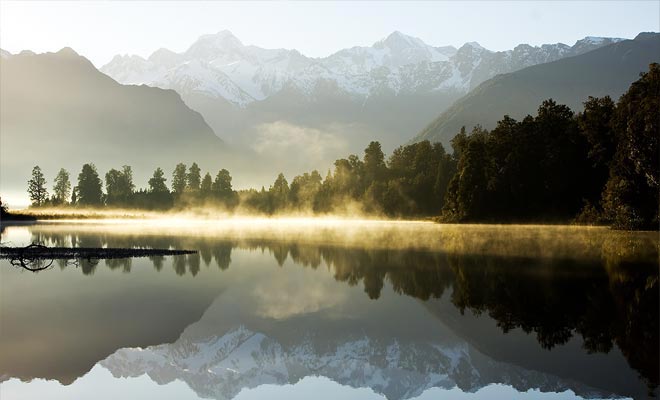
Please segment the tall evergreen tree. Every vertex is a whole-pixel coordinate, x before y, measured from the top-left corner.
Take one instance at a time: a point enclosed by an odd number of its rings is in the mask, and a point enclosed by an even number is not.
[[[380,143],[376,141],[372,141],[364,151],[364,164],[365,176],[368,184],[376,180],[382,180],[385,176],[386,171],[385,158]]]
[[[70,197],[71,193],[71,188],[70,177],[69,172],[62,167],[54,180],[54,185],[53,189],[56,200],[58,204],[63,204],[67,202]]]
[[[278,210],[283,209],[287,206],[289,198],[289,186],[287,181],[283,174],[284,173],[280,173],[275,181],[269,190],[272,201],[273,210]]]
[[[122,167],[122,171],[125,188],[126,193],[130,195],[131,194],[135,191],[135,186],[133,182],[133,174],[132,167],[127,165],[123,165]]]
[[[172,206],[173,202],[172,196],[168,188],[165,183],[166,181],[164,171],[159,167],[154,171],[153,175],[148,182],[149,187],[146,198],[148,203],[147,208],[168,208]]]
[[[224,169],[221,169],[216,176],[214,181],[212,185],[212,190],[214,194],[220,198],[225,198],[229,196],[233,193],[232,184],[232,178],[228,170]]]
[[[212,193],[212,187],[213,181],[211,175],[207,172],[202,180],[200,187],[200,193],[205,197],[209,197]]]
[[[46,180],[39,166],[35,166],[32,171],[32,176],[28,183],[28,194],[33,206],[42,206],[48,198],[48,193],[46,187]]]
[[[200,190],[201,178],[201,171],[197,163],[193,163],[190,167],[186,179],[187,185],[187,189],[191,191],[196,192]]]
[[[172,184],[172,192],[176,195],[181,195],[184,191],[186,187],[187,183],[186,165],[182,163],[177,164],[173,173]]]

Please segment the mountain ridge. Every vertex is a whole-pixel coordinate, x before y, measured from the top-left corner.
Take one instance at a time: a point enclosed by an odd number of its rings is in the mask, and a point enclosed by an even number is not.
[[[434,47],[415,37],[396,31],[370,46],[358,46],[342,49],[326,57],[315,58],[305,56],[295,49],[267,49],[251,45],[245,45],[229,31],[224,30],[214,34],[203,35],[183,52],[177,53],[161,48],[145,58],[133,55],[118,55],[99,69],[122,83],[143,83],[152,86],[173,88],[183,94],[191,91],[205,93],[214,98],[222,97],[237,106],[242,107],[271,96],[288,84],[296,86],[309,95],[318,80],[333,80],[343,91],[362,98],[384,88],[391,89],[396,93],[417,91],[422,87],[429,91],[442,90],[449,87],[465,91],[474,87],[494,73],[507,71],[580,53],[621,40],[617,38],[601,38],[589,37],[579,40],[572,47],[561,43],[536,46],[521,44],[511,50],[496,52],[485,49],[476,42],[469,42],[457,49],[451,46]],[[430,64],[428,73],[416,77],[417,87],[403,81],[411,72],[410,65]],[[179,67],[193,61],[199,62],[197,70],[187,70]],[[214,83],[221,82],[228,90],[222,91],[214,90]],[[181,75],[189,77],[187,86],[180,86]],[[439,72],[444,78],[433,86]],[[167,54],[166,60],[159,56]]]
[[[562,104],[566,104],[576,112],[581,110],[582,104],[590,96],[600,97],[607,95],[616,100],[642,72],[647,70],[650,63],[660,61],[660,33],[640,33],[635,39],[618,42],[579,55],[532,66],[506,74],[500,74],[484,82],[460,99],[431,122],[413,138],[412,142],[424,140],[439,141],[447,147],[451,139],[464,125],[469,132],[473,126],[480,125],[487,129],[492,129],[497,121],[507,115],[515,119],[520,119],[527,115],[534,113],[543,100],[550,98]]]
[[[569,386],[566,380],[541,372],[531,371],[490,359],[468,345],[462,343],[451,346],[434,343],[419,344],[400,342],[394,338],[378,339],[367,336],[352,336],[328,343],[311,335],[290,344],[284,344],[271,337],[243,326],[239,326],[221,335],[212,336],[197,342],[182,336],[174,343],[140,349],[130,348],[120,349],[99,363],[117,377],[133,377],[147,374],[155,383],[164,384],[177,379],[185,382],[201,397],[220,399],[232,399],[242,390],[268,383],[281,385],[295,383],[305,376],[324,376],[338,383],[356,388],[367,387],[391,400],[403,400],[419,396],[425,391],[432,388],[450,389],[457,386],[466,392],[472,392],[493,383],[508,384],[522,391],[526,384],[532,384],[538,390],[545,392],[572,389],[584,393],[594,394],[599,392],[590,387],[573,383]]]

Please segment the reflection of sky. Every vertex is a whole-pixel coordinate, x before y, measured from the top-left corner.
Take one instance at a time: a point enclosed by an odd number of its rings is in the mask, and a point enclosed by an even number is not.
[[[321,275],[312,270],[299,268],[293,265],[287,269],[287,274],[273,274],[272,278],[265,282],[261,281],[255,282],[251,296],[257,304],[255,314],[265,318],[284,319],[298,315],[309,314],[334,307],[346,301],[348,295],[346,290],[336,290],[336,281],[330,276],[326,274]]]
[[[416,240],[414,248],[440,248],[460,253],[477,249],[514,254],[521,249],[512,245],[503,249],[499,245],[514,236],[535,254],[571,254],[577,258],[576,246],[582,249],[584,258],[602,254],[601,236],[619,245],[620,234],[606,230],[534,227],[507,228],[508,238],[495,239],[502,234],[500,227],[456,227],[422,223],[387,225],[372,220],[353,230],[346,221],[326,221],[325,231],[316,238],[302,220],[303,229],[289,220],[274,228],[266,225],[251,230],[208,228],[212,234],[188,237],[185,233],[150,232],[153,242],[134,226],[56,225],[7,228],[2,238],[13,245],[26,244],[32,240],[30,233],[82,232],[81,238],[102,238],[115,246],[125,243],[169,245],[176,242],[176,248],[210,248],[233,236],[230,269],[221,271],[214,265],[201,268],[194,277],[189,273],[177,276],[175,258],[167,259],[163,270],[156,273],[148,259],[135,259],[129,275],[101,264],[90,277],[73,267],[36,275],[13,269],[2,269],[2,294],[5,299],[16,299],[29,292],[22,302],[2,310],[5,327],[0,343],[7,351],[1,352],[7,365],[19,365],[28,361],[38,367],[51,366],[52,370],[43,369],[37,373],[56,372],[72,379],[80,376],[98,361],[122,347],[138,347],[173,342],[185,326],[185,337],[195,343],[204,342],[243,323],[250,325],[255,332],[268,334],[276,340],[298,338],[295,344],[303,344],[306,326],[340,339],[330,345],[335,346],[368,337],[384,339],[406,338],[417,343],[442,340],[448,349],[455,347],[454,336],[413,297],[399,296],[388,283],[381,289],[378,303],[368,298],[362,283],[350,285],[352,275],[359,278],[360,268],[380,267],[376,251],[363,266],[353,252],[336,259],[332,268],[317,246],[326,235],[342,245],[360,238],[359,245],[399,249]],[[99,365],[71,385],[63,386],[56,381],[32,380],[29,384],[12,379],[0,385],[0,399],[65,398],[122,398],[195,399],[199,396],[181,379],[160,386],[147,375],[117,379]],[[315,370],[330,378],[309,376],[291,385],[263,385],[229,393],[237,399],[356,398],[385,399],[370,388],[355,388],[332,381],[345,382],[331,373]],[[436,388],[427,390],[418,399],[498,399],[580,399],[572,392],[557,393],[519,392],[509,386],[489,385],[473,393]],[[77,356],[83,362],[64,375],[64,359],[67,365]],[[50,339],[48,352],[33,344],[42,342],[44,331]],[[55,318],[51,308],[39,304],[56,305],[67,312]],[[167,293],[169,313],[159,313],[164,293]],[[270,241],[249,241],[252,235],[264,234]],[[85,349],[103,349],[85,358]],[[646,243],[646,234],[636,234],[641,243]],[[132,314],[112,312],[131,308]],[[425,233],[411,236],[410,228]],[[133,322],[150,321],[149,327]],[[146,371],[137,369],[131,375],[136,376]],[[161,338],[154,332],[169,333]],[[174,318],[154,318],[172,314]],[[338,284],[337,277],[349,284]],[[482,385],[499,380],[485,380]],[[293,335],[284,328],[295,329]],[[369,332],[355,335],[366,328]],[[548,236],[554,239],[549,247]],[[29,314],[30,320],[20,318]]]
[[[17,247],[29,245],[31,242],[32,236],[31,232],[27,226],[13,226],[7,229],[7,234],[3,234],[1,241],[3,246]]]
[[[108,370],[97,365],[89,373],[67,386],[62,385],[56,381],[36,379],[29,383],[14,379],[5,382],[0,385],[0,397],[5,400],[42,399],[46,398],[54,400],[89,399],[101,400],[128,399],[190,400],[200,399],[184,382],[177,380],[160,386],[146,375],[135,378],[114,378]],[[260,399],[279,400],[306,400],[310,399],[321,400],[350,399],[381,400],[386,398],[367,388],[353,388],[336,383],[325,377],[307,377],[292,385],[262,385],[253,389],[245,389],[236,396],[234,400],[253,400]],[[423,393],[417,400],[429,400],[433,399],[456,400],[515,399],[569,400],[582,398],[569,391],[561,393],[543,393],[534,390],[519,392],[510,386],[496,384],[487,386],[474,393],[465,393],[457,388],[449,390],[437,388],[432,388]]]

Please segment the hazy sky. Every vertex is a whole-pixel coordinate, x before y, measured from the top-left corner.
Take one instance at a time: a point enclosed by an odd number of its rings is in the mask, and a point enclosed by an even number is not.
[[[117,1],[91,2],[13,2],[2,0],[0,4],[0,47],[13,53],[28,49],[38,52],[55,51],[68,45],[98,66],[105,64],[116,54],[138,54],[146,57],[161,46],[179,52],[184,50],[201,35],[229,29],[244,43],[269,48],[295,48],[309,56],[325,56],[342,48],[358,45],[370,45],[396,30],[418,37],[430,44],[459,46],[468,41],[475,41],[492,50],[507,50],[524,41],[534,45],[559,42],[570,44],[585,36],[606,36],[632,38],[641,31],[660,31],[660,1],[573,1],[451,2],[255,2],[243,3],[221,2],[139,2]]]

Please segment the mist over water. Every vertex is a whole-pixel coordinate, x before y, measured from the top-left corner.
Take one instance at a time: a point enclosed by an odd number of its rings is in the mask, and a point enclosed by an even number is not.
[[[16,269],[1,260],[3,334],[0,340],[2,385],[13,393],[62,392],[82,389],[93,378],[100,386],[85,393],[121,391],[123,383],[132,382],[151,394],[161,393],[162,385],[191,397],[227,399],[278,392],[263,385],[275,385],[288,395],[324,388],[329,392],[367,398],[409,399],[454,391],[475,399],[497,391],[521,398],[544,398],[541,393],[571,398],[644,397],[658,389],[658,248],[656,232],[616,232],[607,229],[561,226],[444,225],[434,223],[334,218],[236,218],[204,220],[181,215],[163,218],[61,221],[3,228],[1,243],[16,246],[37,242],[52,246],[197,249],[197,255],[110,260],[81,260],[78,265],[58,261],[53,268],[34,274]]]

